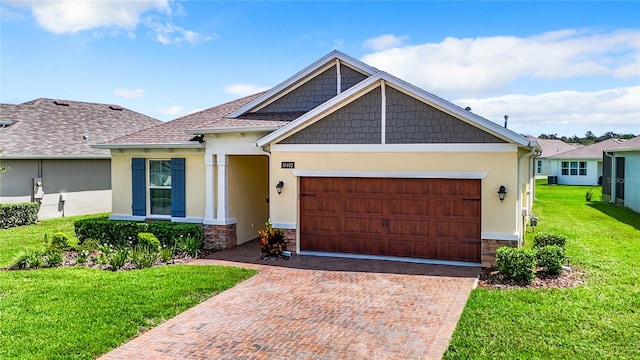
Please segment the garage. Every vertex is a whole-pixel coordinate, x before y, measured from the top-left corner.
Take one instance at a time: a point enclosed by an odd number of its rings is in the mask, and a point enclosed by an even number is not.
[[[324,177],[300,177],[300,251],[330,252],[418,258],[441,260],[479,262],[481,251],[481,183],[476,179],[447,179]]]

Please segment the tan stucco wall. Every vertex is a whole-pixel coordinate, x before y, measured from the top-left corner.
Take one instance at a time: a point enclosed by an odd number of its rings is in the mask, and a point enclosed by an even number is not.
[[[514,152],[495,152],[460,153],[452,152],[408,153],[337,153],[321,152],[313,153],[273,151],[271,157],[270,190],[270,213],[272,222],[279,223],[297,224],[298,180],[290,169],[280,169],[281,162],[295,162],[295,170],[320,171],[350,171],[429,172],[487,172],[487,176],[482,181],[482,233],[516,234],[520,231],[518,225],[521,221],[521,211],[518,206],[518,187],[517,153],[514,148]],[[501,204],[497,194],[500,185],[504,185],[509,193]],[[284,181],[285,187],[281,195],[277,195],[274,185],[280,180]]]
[[[264,223],[269,219],[269,210],[267,199],[269,195],[268,184],[268,157],[263,155],[261,156],[228,156],[229,206],[230,217],[237,219],[236,231],[237,235],[237,243],[240,244],[251,240],[257,237],[257,231],[263,228]]]
[[[66,216],[99,213],[111,211],[111,186],[110,159],[48,159],[46,160],[2,160],[2,166],[10,167],[9,171],[0,176],[0,203],[16,203],[32,201],[33,185],[33,178],[41,177],[44,194],[38,215],[39,219],[46,219]],[[60,200],[60,193],[66,194],[66,200],[63,205]]]
[[[117,215],[131,215],[132,195],[131,170],[131,158],[158,159],[185,158],[186,179],[186,217],[202,219],[204,216],[205,202],[204,192],[205,188],[205,178],[204,155],[202,151],[186,150],[188,151],[181,151],[175,150],[174,152],[149,150],[148,152],[138,152],[112,153],[112,184],[113,194],[112,199],[113,205],[112,214]]]

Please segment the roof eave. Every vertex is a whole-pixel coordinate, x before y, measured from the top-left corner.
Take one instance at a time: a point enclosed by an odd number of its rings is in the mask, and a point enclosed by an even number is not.
[[[195,141],[188,141],[190,142],[176,143],[137,143],[115,144],[97,144],[91,145],[92,148],[101,149],[137,149],[141,148],[150,149],[169,149],[167,148],[176,149],[205,148],[205,144]]]
[[[108,154],[80,154],[58,155],[34,154],[1,154],[0,159],[5,160],[51,160],[55,159],[62,160],[67,159],[71,160],[76,159],[110,159],[112,155]]]
[[[198,135],[213,134],[238,133],[246,133],[267,132],[271,132],[276,130],[281,127],[275,126],[265,126],[263,127],[256,127],[218,128],[188,129],[184,131],[188,134]]]

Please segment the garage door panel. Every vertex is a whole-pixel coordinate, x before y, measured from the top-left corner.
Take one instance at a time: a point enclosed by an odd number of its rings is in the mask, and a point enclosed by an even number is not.
[[[480,196],[481,184],[480,180],[454,179],[317,178],[301,178],[300,217],[301,235],[301,250],[326,251],[464,261],[480,261],[480,217],[481,205]]]

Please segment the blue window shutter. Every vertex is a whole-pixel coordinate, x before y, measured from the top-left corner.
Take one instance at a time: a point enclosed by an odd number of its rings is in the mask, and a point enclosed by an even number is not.
[[[186,217],[185,181],[185,158],[172,158],[171,161],[171,215],[174,217]]]
[[[132,158],[131,168],[132,176],[132,215],[137,216],[146,216],[146,171],[145,166],[146,160],[143,158]]]

